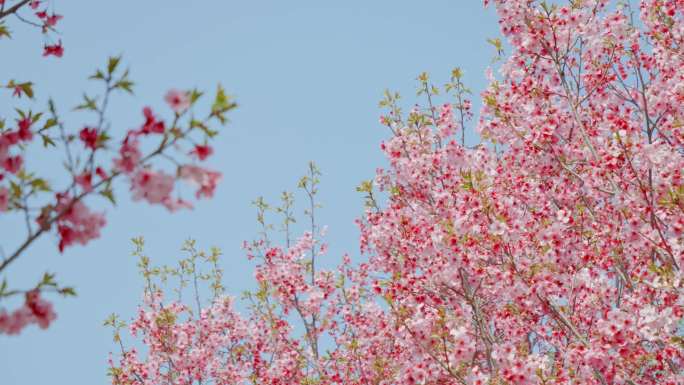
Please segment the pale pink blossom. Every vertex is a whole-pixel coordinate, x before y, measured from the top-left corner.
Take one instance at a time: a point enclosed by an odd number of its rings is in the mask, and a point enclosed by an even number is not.
[[[154,171],[148,168],[144,168],[137,171],[131,178],[131,188],[134,200],[139,200],[143,199],[152,204],[161,204],[170,199],[170,195],[173,190],[175,181],[174,177],[161,171]]]
[[[175,89],[170,89],[165,96],[165,100],[170,107],[175,112],[179,114],[187,110],[190,106],[190,98],[188,92]]]
[[[193,165],[185,165],[180,168],[179,173],[181,178],[198,187],[196,194],[196,198],[206,197],[211,198],[218,183],[221,179],[221,173],[209,170]]]

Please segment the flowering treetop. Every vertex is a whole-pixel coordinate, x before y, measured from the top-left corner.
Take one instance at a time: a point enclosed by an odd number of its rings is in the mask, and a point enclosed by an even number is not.
[[[267,237],[248,246],[248,253],[260,259],[255,276],[260,289],[250,296],[252,307],[244,318],[233,309],[232,300],[218,292],[208,307],[198,302],[196,312],[180,301],[164,301],[158,290],[150,290],[130,330],[150,348],[147,354],[123,347],[120,361],[111,360],[113,384],[201,383],[334,384],[583,384],[604,385],[681,384],[684,378],[684,341],[682,334],[684,269],[684,106],[684,2],[675,0],[642,0],[638,9],[604,0],[574,0],[563,6],[528,0],[492,0],[511,52],[482,96],[484,104],[476,127],[484,142],[472,148],[454,138],[469,120],[469,105],[457,70],[448,87],[456,92],[456,104],[432,105],[435,94],[426,75],[419,78],[429,103],[402,116],[395,94],[388,93],[384,103],[391,111],[381,119],[394,134],[382,146],[390,165],[358,188],[368,195],[367,215],[360,221],[361,247],[368,259],[354,267],[347,256],[336,272],[316,269],[316,260],[325,249],[315,226],[295,243],[276,246]],[[289,199],[279,211],[290,224]],[[386,193],[387,203],[379,203],[376,190]]]

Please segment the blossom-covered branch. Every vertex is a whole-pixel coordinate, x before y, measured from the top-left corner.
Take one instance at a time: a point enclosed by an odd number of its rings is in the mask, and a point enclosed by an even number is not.
[[[15,214],[24,218],[26,237],[9,256],[0,261],[0,272],[5,272],[10,265],[19,259],[36,240],[45,234],[54,233],[59,238],[58,247],[60,252],[76,244],[84,245],[97,238],[106,222],[104,214],[90,209],[88,202],[97,195],[115,204],[117,200],[113,183],[123,179],[129,184],[133,200],[162,205],[170,211],[192,208],[192,204],[176,193],[178,183],[184,182],[196,188],[195,198],[211,198],[221,177],[221,173],[207,169],[200,165],[214,152],[209,143],[218,133],[211,125],[227,123],[225,114],[237,106],[219,85],[213,101],[201,115],[196,106],[204,94],[197,90],[170,90],[165,99],[170,108],[171,117],[167,122],[147,107],[143,108],[141,125],[138,129],[128,130],[120,139],[106,116],[111,97],[115,93],[133,93],[133,83],[129,78],[129,70],[121,70],[120,57],[109,58],[106,68],[97,71],[90,78],[103,86],[101,97],[83,95],[83,102],[74,109],[92,113],[95,121],[74,131],[60,118],[55,102],[50,101],[46,113],[17,109],[17,117],[14,123],[0,124],[0,213],[7,215]],[[55,150],[62,150],[64,155],[65,179],[58,188],[54,175],[49,179],[32,172],[24,160],[55,156]],[[10,81],[6,87],[16,96],[33,98],[33,83]],[[0,298],[19,293],[15,291],[0,291]],[[145,154],[142,149],[143,145],[152,149]],[[34,143],[39,138],[41,143]]]

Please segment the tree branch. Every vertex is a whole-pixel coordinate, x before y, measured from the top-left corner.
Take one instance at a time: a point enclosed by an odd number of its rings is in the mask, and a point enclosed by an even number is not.
[[[20,9],[31,1],[32,0],[23,0],[9,8],[5,11],[0,11],[0,20],[10,15],[15,13]]]

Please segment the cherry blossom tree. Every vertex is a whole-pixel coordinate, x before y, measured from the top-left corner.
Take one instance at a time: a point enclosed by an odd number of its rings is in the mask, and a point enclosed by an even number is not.
[[[16,115],[0,118],[0,215],[8,215],[25,227],[25,238],[15,244],[1,246],[15,248],[0,260],[0,271],[4,276],[0,289],[0,300],[19,295],[25,295],[24,306],[10,312],[0,306],[0,333],[17,334],[26,326],[34,323],[45,329],[56,317],[51,304],[40,297],[41,293],[50,291],[65,295],[75,295],[74,288],[59,286],[52,274],[46,273],[36,286],[26,290],[9,288],[7,269],[21,257],[37,239],[48,234],[56,234],[59,253],[76,244],[84,245],[99,237],[106,220],[104,213],[92,208],[96,196],[115,204],[117,200],[114,187],[120,181],[128,184],[133,200],[162,205],[171,212],[192,207],[192,203],[179,195],[177,184],[184,182],[196,189],[196,199],[211,198],[221,177],[219,172],[206,168],[201,164],[214,153],[210,141],[219,133],[214,126],[226,124],[226,114],[236,106],[220,85],[209,107],[197,106],[203,95],[199,90],[171,90],[163,97],[169,106],[168,119],[147,107],[141,108],[141,126],[122,133],[107,116],[108,108],[116,94],[133,94],[134,82],[130,79],[128,70],[123,68],[120,57],[110,57],[105,68],[96,71],[90,78],[102,87],[101,95],[94,96],[84,95],[82,103],[74,108],[90,115],[85,123],[68,123],[60,117],[57,101],[49,100],[45,111],[15,108]],[[13,15],[22,22],[37,26],[49,38],[63,16],[47,11],[55,6],[43,1],[24,0],[20,1],[0,1],[0,38],[11,36],[5,20]],[[16,98],[35,99],[33,82],[10,80],[2,87]],[[43,176],[32,168],[36,159],[65,164],[62,175]],[[44,55],[61,57],[64,51],[61,42],[45,44]],[[37,22],[21,14],[25,11],[32,12]]]
[[[684,3],[680,0],[642,0],[639,6],[605,0],[579,0],[550,3],[531,0],[493,0],[506,43],[492,39],[498,50],[511,50],[498,69],[487,71],[490,83],[481,96],[484,104],[475,126],[482,142],[468,147],[464,134],[471,112],[460,70],[455,70],[445,92],[455,92],[455,101],[437,105],[438,90],[424,74],[418,78],[427,103],[402,114],[398,94],[388,93],[382,103],[390,112],[381,118],[393,135],[380,146],[390,165],[358,188],[367,198],[366,214],[358,223],[361,230],[360,245],[365,258],[354,266],[347,255],[334,272],[316,267],[326,248],[314,218],[318,173],[314,166],[300,184],[310,201],[311,228],[295,242],[291,242],[292,197],[286,193],[278,209],[286,236],[281,246],[273,242],[264,218],[269,205],[256,201],[264,235],[246,246],[247,255],[258,259],[255,276],[259,289],[245,297],[250,306],[243,317],[237,312],[232,298],[223,294],[217,251],[202,254],[189,245],[190,257],[174,269],[152,269],[140,250],[143,275],[148,281],[145,300],[128,330],[146,349],[125,348],[109,361],[112,384],[509,384],[676,385],[684,382],[683,294],[684,234]],[[215,294],[204,304],[199,296],[168,298],[154,280],[178,276],[181,288],[205,279]],[[115,339],[121,343],[125,325],[115,316],[106,322],[115,327]],[[197,261],[208,262],[209,273],[198,272]]]

